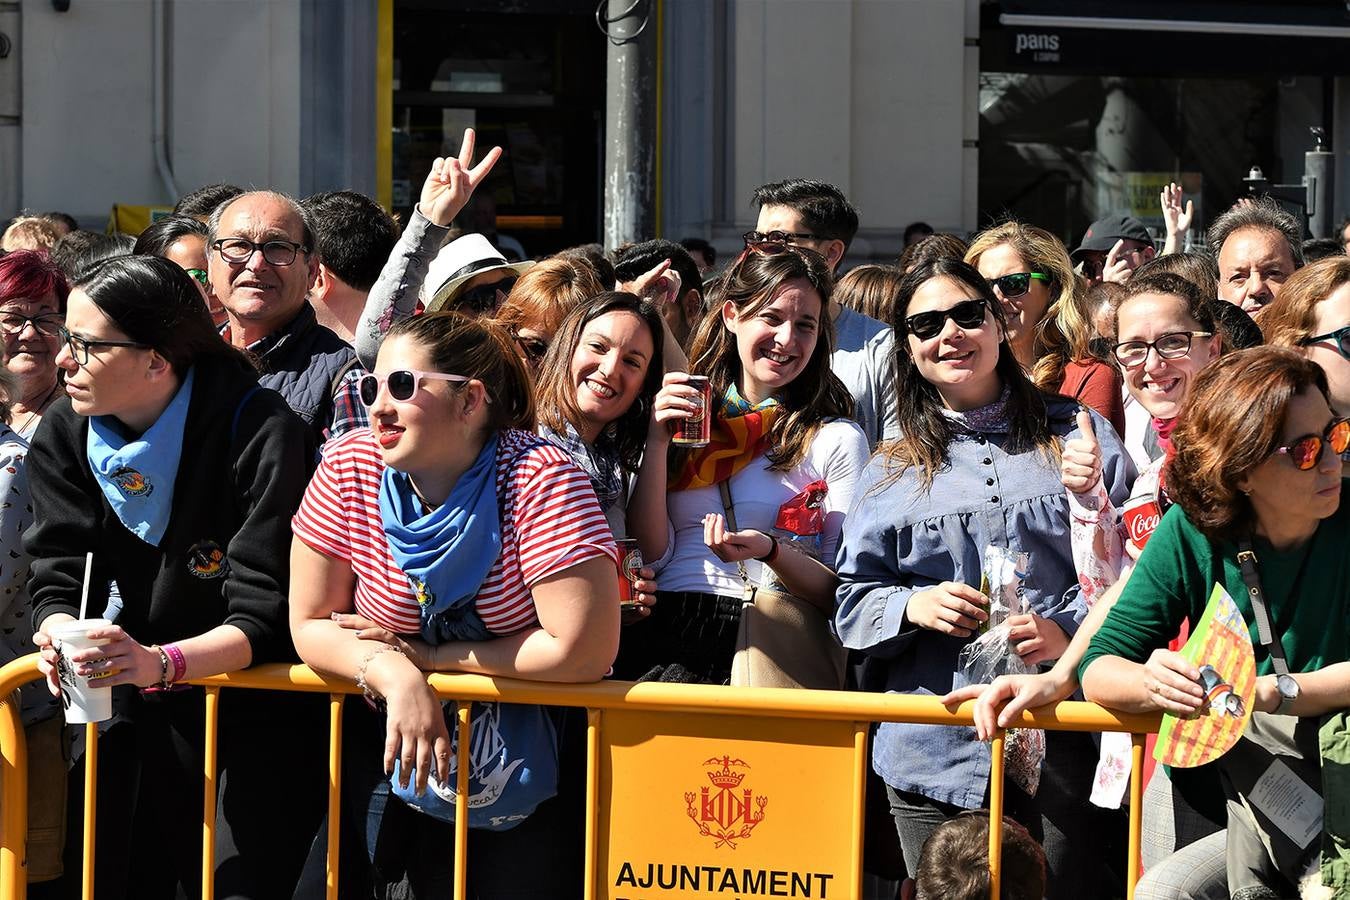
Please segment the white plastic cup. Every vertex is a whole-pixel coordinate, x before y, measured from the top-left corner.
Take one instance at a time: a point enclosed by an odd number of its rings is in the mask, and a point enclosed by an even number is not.
[[[110,626],[108,619],[99,618],[62,622],[47,630],[58,651],[58,674],[62,692],[65,720],[69,724],[84,724],[104,721],[112,717],[112,688],[99,685],[100,680],[109,676],[101,673],[88,678],[76,673],[77,664],[70,660],[70,656],[81,650],[107,644],[107,639],[91,640],[88,636],[89,631]]]

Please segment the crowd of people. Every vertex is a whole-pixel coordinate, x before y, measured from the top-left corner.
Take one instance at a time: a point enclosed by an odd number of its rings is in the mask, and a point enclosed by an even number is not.
[[[1164,246],[1129,215],[1095,221],[1074,249],[1036,224],[1006,220],[968,237],[911,228],[895,265],[845,265],[859,214],[837,187],[801,178],[761,186],[742,251],[720,268],[707,241],[584,245],[523,262],[454,223],[502,153],[476,154],[471,130],[456,157],[435,160],[406,224],[354,191],[305,198],[215,184],[190,193],[134,240],[82,231],[56,213],[19,218],[0,238],[0,475],[4,648],[10,659],[38,647],[44,680],[21,693],[30,746],[30,896],[72,898],[79,887],[84,741],[60,723],[63,667],[113,687],[114,717],[100,726],[97,896],[166,899],[199,893],[203,700],[185,681],[267,662],[299,661],[361,689],[346,706],[341,823],[325,820],[326,703],[316,696],[231,692],[223,702],[215,881],[217,897],[323,897],[327,829],[342,828],[342,897],[450,897],[455,719],[428,688],[427,672],[463,672],[544,681],[651,680],[885,691],[975,702],[976,727],[882,723],[871,735],[870,896],[966,897],[984,890],[992,735],[1024,709],[1079,695],[1121,711],[1202,715],[1210,699],[1202,673],[1177,648],[1221,584],[1248,621],[1258,669],[1254,709],[1315,724],[1345,707],[1350,685],[1348,510],[1339,503],[1350,428],[1350,263],[1344,245],[1304,244],[1300,221],[1268,198],[1241,199],[1197,239],[1178,187],[1163,191]],[[585,719],[563,709],[475,704],[471,776],[518,755],[471,821],[468,878],[474,898],[581,896]],[[1123,891],[1127,815],[1094,787],[1112,746],[1086,734],[1018,730],[1007,738],[1005,897],[1117,896]],[[1222,760],[1196,768],[1156,769],[1147,788],[1142,898],[1278,897],[1350,876],[1350,859],[1313,842],[1291,861],[1247,839],[1254,825]],[[100,645],[73,651],[52,634],[80,614],[84,591]],[[798,623],[750,647],[748,618]],[[1343,827],[1328,798],[1327,834]]]

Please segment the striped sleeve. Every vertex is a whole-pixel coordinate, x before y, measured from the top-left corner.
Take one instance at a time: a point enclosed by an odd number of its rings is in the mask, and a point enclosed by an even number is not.
[[[528,455],[515,474],[515,498],[513,520],[522,578],[529,587],[540,580],[595,557],[606,555],[618,559],[610,529],[586,475],[562,454],[534,452]]]
[[[344,487],[353,487],[348,465],[351,445],[356,435],[351,435],[339,441],[330,442],[316,471],[307,488],[299,508],[292,520],[293,533],[314,550],[329,556],[351,561],[352,557],[352,536],[349,525],[352,520],[349,495]]]

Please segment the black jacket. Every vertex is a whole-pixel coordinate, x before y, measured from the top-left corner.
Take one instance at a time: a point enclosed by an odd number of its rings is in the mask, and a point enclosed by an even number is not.
[[[333,332],[319,323],[311,304],[306,302],[294,319],[279,331],[260,340],[249,348],[258,358],[263,371],[259,383],[280,393],[294,411],[312,427],[317,439],[321,444],[334,416],[334,392],[339,379],[356,365],[355,351]]]
[[[249,638],[255,663],[295,659],[288,628],[287,605],[291,519],[303,495],[315,456],[313,433],[276,392],[256,388],[256,376],[228,362],[210,361],[198,363],[186,424],[170,519],[159,548],[144,542],[120,523],[91,472],[86,452],[89,419],[74,412],[67,397],[56,402],[42,419],[27,459],[36,521],[24,535],[24,547],[33,557],[30,582],[35,626],[57,611],[77,616],[87,550],[95,553],[88,615],[100,615],[106,603],[109,583],[115,580],[123,606],[117,621],[138,643],[151,644],[182,640],[223,624],[235,625]]]

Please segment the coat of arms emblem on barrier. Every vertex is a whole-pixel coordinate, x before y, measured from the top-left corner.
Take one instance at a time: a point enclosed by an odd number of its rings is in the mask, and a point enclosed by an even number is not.
[[[724,756],[707,759],[701,765],[715,768],[705,773],[712,786],[703,786],[698,793],[691,791],[684,794],[688,816],[698,826],[700,834],[714,839],[716,847],[727,846],[734,850],[738,841],[749,837],[756,826],[763,820],[768,798],[763,795],[755,796],[750,788],[740,788],[747,774],[741,770],[750,768],[749,762]]]

